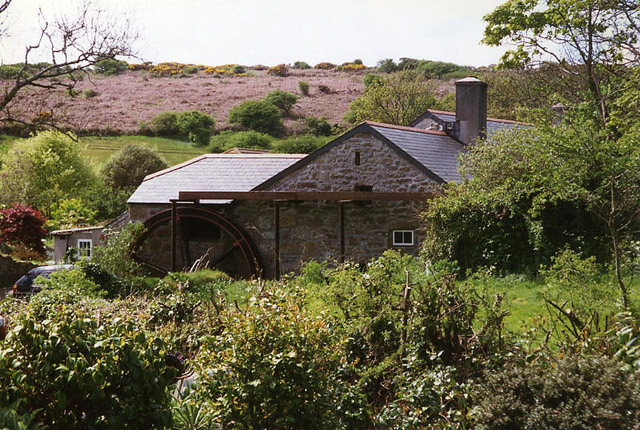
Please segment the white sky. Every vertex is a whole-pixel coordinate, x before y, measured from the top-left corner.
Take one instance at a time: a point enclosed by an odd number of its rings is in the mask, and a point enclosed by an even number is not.
[[[381,59],[407,57],[453,62],[458,64],[476,66],[495,64],[504,52],[503,48],[488,47],[480,44],[484,27],[482,17],[506,0],[221,0],[94,0],[95,5],[119,16],[128,16],[142,36],[136,47],[143,60],[155,62],[172,61],[210,65],[236,63],[245,65],[291,63],[300,60],[313,65],[322,61],[340,63],[359,58],[372,67]],[[81,0],[14,0],[6,14],[5,25],[11,36],[0,40],[0,59],[4,64],[22,60],[25,45],[34,38],[38,29],[37,11],[40,6],[46,15],[72,13]]]

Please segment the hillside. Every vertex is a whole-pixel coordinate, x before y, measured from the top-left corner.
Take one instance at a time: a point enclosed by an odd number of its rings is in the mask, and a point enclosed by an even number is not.
[[[21,94],[13,105],[18,118],[28,120],[51,110],[59,122],[75,130],[85,130],[101,134],[135,134],[140,131],[140,121],[148,121],[160,112],[171,111],[200,110],[215,117],[217,130],[227,128],[227,115],[229,110],[246,99],[259,99],[271,90],[280,89],[299,94],[299,101],[293,111],[293,115],[325,117],[331,122],[340,122],[351,101],[363,93],[363,74],[311,69],[307,70],[291,70],[288,77],[269,76],[266,71],[251,71],[249,76],[218,77],[201,73],[186,77],[153,77],[145,71],[128,71],[121,75],[107,77],[91,75],[78,82],[74,96],[60,90],[53,95],[35,89]],[[311,83],[309,96],[301,96],[297,85],[301,80]],[[83,95],[84,90],[92,90],[97,95],[90,97]],[[328,92],[319,91],[321,84],[328,88]]]

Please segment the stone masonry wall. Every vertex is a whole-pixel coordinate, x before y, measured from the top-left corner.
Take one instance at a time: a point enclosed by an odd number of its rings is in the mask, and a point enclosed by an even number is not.
[[[321,155],[310,163],[297,171],[290,174],[271,186],[268,190],[277,191],[355,191],[355,185],[369,185],[373,187],[372,192],[398,192],[402,191],[421,192],[427,192],[436,190],[438,185],[387,145],[369,133],[360,133],[343,142],[329,151]],[[356,152],[360,152],[360,165],[355,165]]]

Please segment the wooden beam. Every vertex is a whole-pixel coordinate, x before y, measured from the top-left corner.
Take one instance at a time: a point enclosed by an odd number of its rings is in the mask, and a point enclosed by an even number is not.
[[[191,201],[206,200],[254,200],[273,201],[277,200],[288,201],[320,201],[324,200],[331,201],[424,201],[434,197],[437,193],[425,192],[346,192],[342,191],[336,192],[327,192],[321,191],[307,192],[285,191],[247,191],[237,192],[223,191],[219,192],[209,191],[181,191],[179,194],[179,200],[187,200]]]
[[[177,201],[171,201],[171,260],[170,264],[172,273],[176,271],[177,262],[176,264],[177,244]]]
[[[344,206],[344,202],[339,200],[338,205],[339,213],[338,211],[339,221],[339,228],[340,250],[340,262],[344,264],[345,258],[345,221],[344,217],[345,213]]]
[[[274,218],[275,240],[274,261],[275,277],[276,281],[280,279],[280,204],[277,200],[274,203]]]

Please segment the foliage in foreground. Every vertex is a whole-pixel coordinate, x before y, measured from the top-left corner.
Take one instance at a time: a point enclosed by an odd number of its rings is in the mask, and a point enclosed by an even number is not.
[[[165,428],[171,423],[169,387],[176,373],[164,363],[164,343],[136,329],[130,322],[115,320],[105,324],[76,315],[59,315],[56,319],[39,322],[29,319],[19,321],[0,347],[0,382],[3,388],[0,398],[0,407],[13,405],[20,414],[34,413],[38,422],[45,423],[49,429],[89,428],[108,429],[129,427],[140,428]]]

